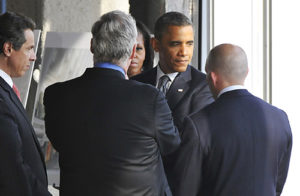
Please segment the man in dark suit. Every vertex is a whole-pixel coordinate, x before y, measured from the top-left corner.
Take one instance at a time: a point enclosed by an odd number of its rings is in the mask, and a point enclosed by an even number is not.
[[[34,36],[33,32],[35,25],[32,19],[10,12],[0,15],[0,106],[0,195],[15,196],[46,196],[50,195],[47,189],[47,178],[43,155],[41,150],[33,128],[29,120],[21,102],[17,95],[18,91],[12,88],[16,89],[13,84],[12,77],[21,77],[29,68],[30,62],[37,59],[33,50],[34,46]]]
[[[126,73],[135,51],[137,32],[134,19],[130,16],[119,11],[113,11],[104,15],[93,25],[92,30],[91,50],[94,56],[94,68],[88,68],[82,76],[69,81],[58,83],[46,88],[44,96],[46,132],[55,149],[59,152],[59,161],[61,172],[60,196],[69,195],[88,195],[126,196],[155,195],[162,196],[171,194],[164,172],[161,157],[174,151],[180,144],[179,134],[173,123],[171,113],[163,94],[155,88],[149,85],[126,79]]]
[[[194,34],[191,20],[181,13],[177,12],[168,12],[160,17],[155,24],[155,36],[152,40],[152,45],[155,51],[159,53],[159,62],[157,66],[150,70],[136,76],[132,77],[132,79],[155,86],[164,92],[173,116],[175,125],[179,128],[180,134],[183,120],[186,116],[201,109],[207,105],[213,102],[213,99],[207,83],[205,74],[194,68],[189,64],[192,58],[194,46]],[[176,180],[173,176],[174,158],[173,156],[163,156],[165,170],[171,190],[173,190],[173,180]],[[167,76],[167,81],[165,85],[161,85],[161,80]]]
[[[216,101],[202,110],[187,117],[184,122],[184,127],[182,137],[182,145],[177,154],[174,173],[177,178],[174,195],[179,196],[199,196],[203,195],[216,196],[279,196],[282,191],[287,175],[292,145],[292,135],[289,123],[288,118],[285,112],[250,94],[243,86],[248,71],[247,58],[245,53],[240,47],[229,44],[221,44],[210,51],[206,64],[206,70],[210,87]]]
[[[166,75],[169,77],[166,87],[166,97],[173,116],[175,125],[179,128],[181,127],[184,117],[192,113],[201,109],[205,106],[213,102],[213,99],[205,78],[206,78],[205,74],[201,72],[189,65],[193,55],[194,43],[194,34],[191,20],[181,13],[177,12],[168,12],[160,17],[155,24],[155,30],[154,34],[155,36],[152,40],[152,45],[155,51],[159,53],[159,62],[157,66],[150,70],[136,76],[131,79],[150,84],[159,88],[159,84],[160,78]]]

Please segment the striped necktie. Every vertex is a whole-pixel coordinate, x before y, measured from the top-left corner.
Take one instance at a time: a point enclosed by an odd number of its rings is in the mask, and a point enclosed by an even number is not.
[[[161,91],[166,95],[166,94],[168,90],[170,85],[170,81],[171,81],[169,77],[166,75],[162,75],[164,76],[160,77],[158,85],[158,89]]]

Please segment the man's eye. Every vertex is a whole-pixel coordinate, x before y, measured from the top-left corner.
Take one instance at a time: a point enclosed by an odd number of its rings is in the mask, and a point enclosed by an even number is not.
[[[170,46],[177,46],[181,43],[176,42],[172,42],[171,44],[170,42]]]
[[[193,42],[189,42],[188,45],[192,46],[194,43]]]

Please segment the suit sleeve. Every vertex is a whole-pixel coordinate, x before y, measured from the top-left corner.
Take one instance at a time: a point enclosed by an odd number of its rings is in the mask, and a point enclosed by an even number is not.
[[[284,112],[285,117],[286,115],[286,120],[287,130],[285,130],[285,133],[289,134],[288,135],[287,145],[284,153],[281,159],[279,164],[277,181],[276,192],[276,196],[280,196],[284,186],[287,176],[289,165],[291,153],[292,147],[292,135],[290,127],[287,116]]]
[[[58,130],[60,130],[62,125],[61,124],[59,120],[60,119],[59,114],[55,111],[54,110],[58,107],[53,104],[59,104],[54,102],[56,101],[52,99],[51,98],[51,89],[47,88],[46,89],[44,95],[44,101],[43,101],[45,108],[45,128],[46,134],[54,148],[59,152],[60,150],[60,143],[59,139],[63,137],[60,136],[60,134],[63,134]]]
[[[21,196],[27,196],[32,195],[32,188],[33,182],[30,182],[31,178],[31,172],[29,168],[26,164],[26,162],[23,158],[22,153],[22,142],[21,137],[18,130],[18,125],[13,115],[5,103],[0,99],[0,195]]]
[[[190,112],[190,114],[194,112],[196,112],[202,109],[206,106],[214,102],[214,99],[210,90],[207,82],[205,80],[201,82],[204,84],[202,86],[197,93],[195,93],[192,99],[192,104],[191,102],[192,109],[191,107],[192,112]]]
[[[181,136],[182,142],[178,151],[176,151],[176,157],[174,165],[173,174],[172,180],[174,184],[172,185],[173,189],[174,195],[181,196],[187,196],[185,195],[194,196],[199,195],[201,187],[202,178],[202,174],[203,156],[204,158],[203,150],[201,150],[201,146],[196,127],[193,122],[189,117],[186,117],[183,124],[183,131]]]
[[[177,128],[174,125],[172,115],[166,100],[164,96],[161,92],[158,92],[158,94],[156,98],[155,103],[154,113],[156,136],[155,136],[159,146],[161,154],[164,155],[171,153],[176,150],[179,146],[181,141],[179,135]]]

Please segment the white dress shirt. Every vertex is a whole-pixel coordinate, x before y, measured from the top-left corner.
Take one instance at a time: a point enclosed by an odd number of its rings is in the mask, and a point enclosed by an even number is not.
[[[241,85],[231,85],[233,86],[229,86],[225,88],[220,91],[217,97],[219,98],[223,93],[230,91],[241,89],[245,89],[245,87]]]
[[[12,79],[7,73],[0,69],[0,77],[4,79],[8,85],[12,88],[13,87],[13,83]]]

